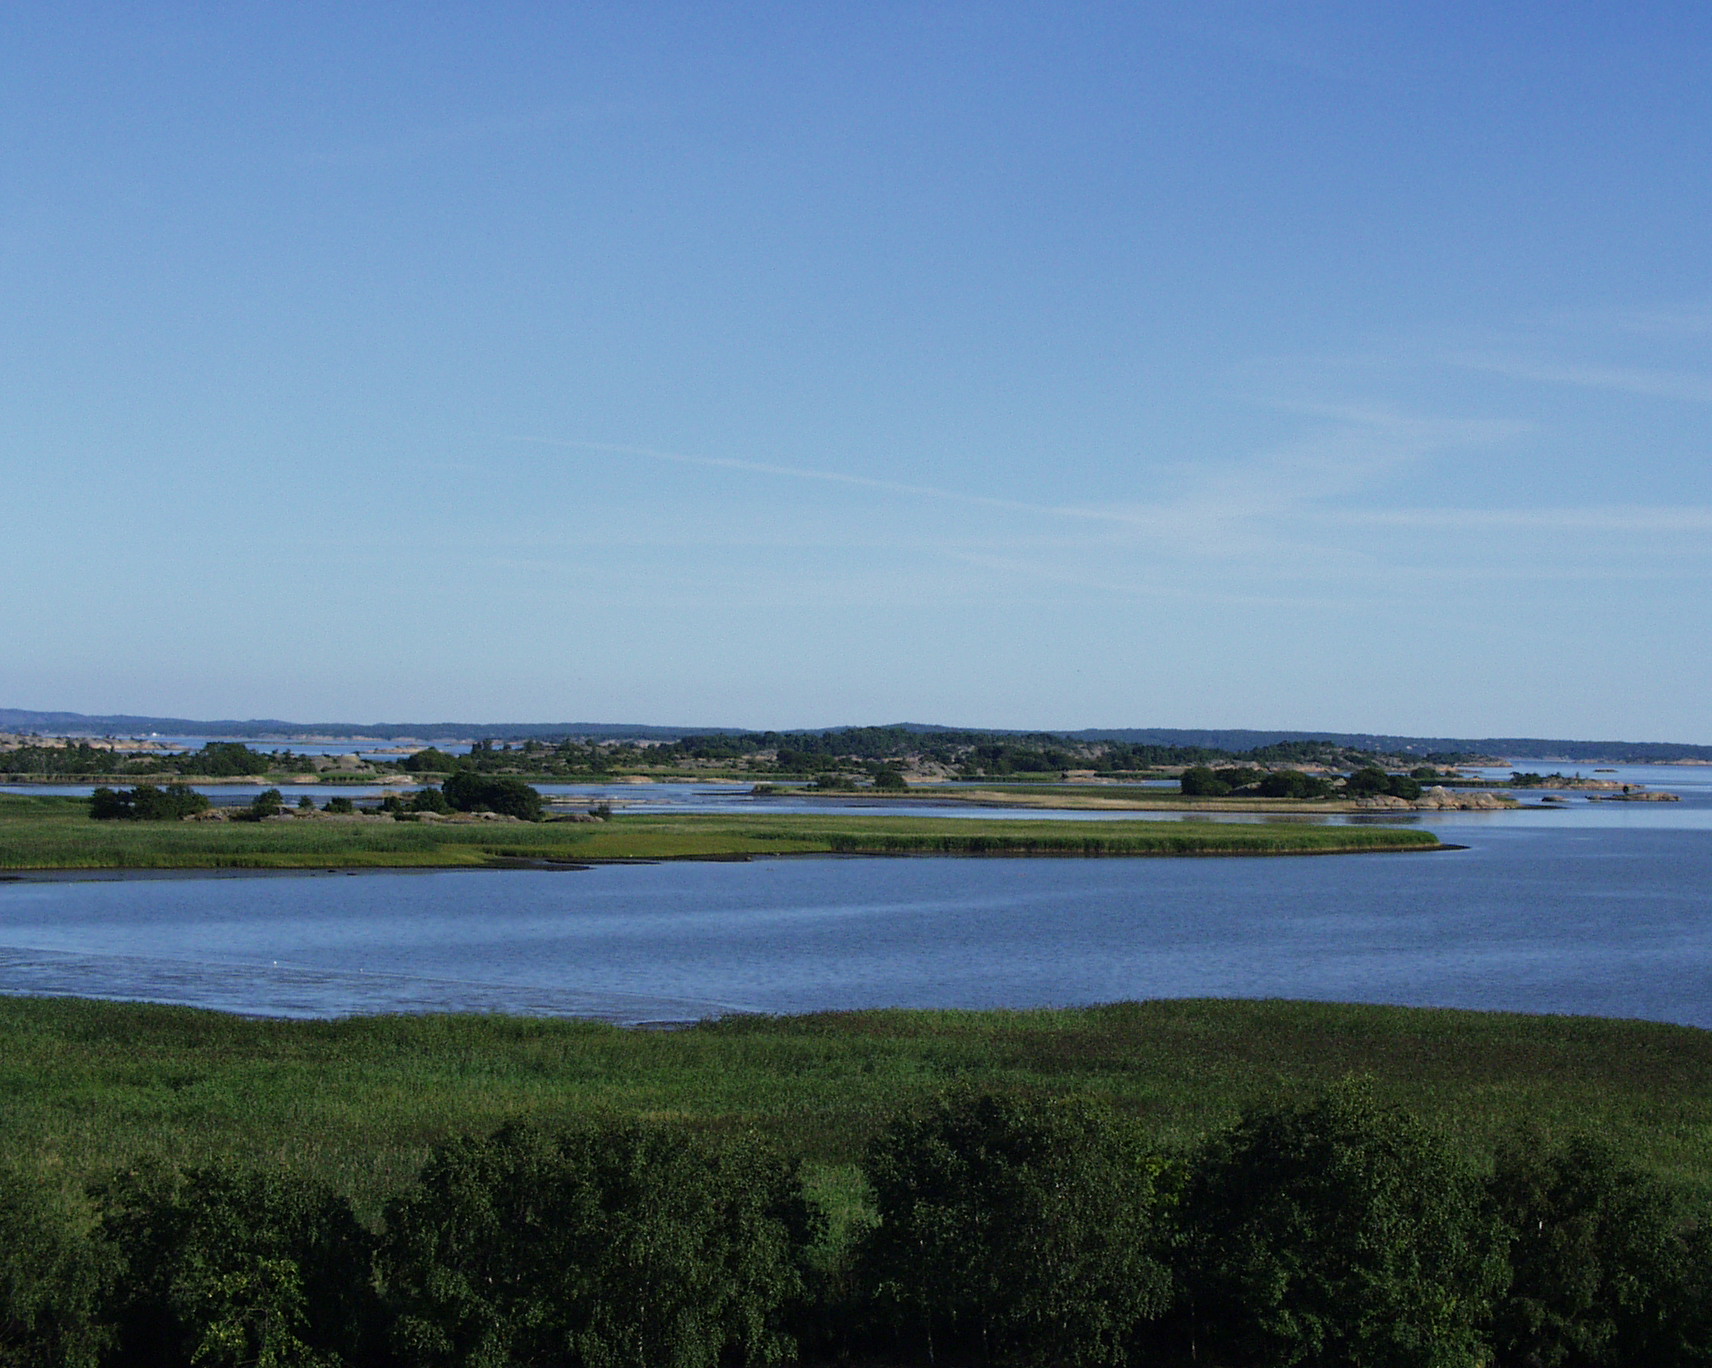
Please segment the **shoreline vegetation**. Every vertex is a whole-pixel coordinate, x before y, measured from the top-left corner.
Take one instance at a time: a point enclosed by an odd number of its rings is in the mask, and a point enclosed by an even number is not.
[[[886,794],[888,801],[895,800],[968,804],[974,806],[1097,811],[1194,812],[1315,816],[1319,814],[1338,815],[1385,809],[1368,800],[1337,798],[1305,799],[1183,794],[1157,788],[1043,784],[994,785],[953,790],[921,789]],[[1476,794],[1466,806],[1489,810],[1518,808],[1521,804],[1500,795]],[[845,793],[810,791],[816,799],[873,799],[871,792]],[[1414,807],[1412,803],[1399,801],[1398,810]]]
[[[387,754],[298,755],[288,749],[262,752],[235,741],[206,741],[198,750],[125,750],[125,741],[0,735],[0,782],[27,785],[79,781],[97,784],[292,786],[355,783],[393,787],[472,782],[644,784],[656,782],[751,782],[756,794],[801,786],[812,796],[870,795],[1006,806],[1161,811],[1344,813],[1380,809],[1497,810],[1521,805],[1492,780],[1467,779],[1455,766],[1488,763],[1493,757],[1448,754],[1417,757],[1378,754],[1324,741],[1294,741],[1229,753],[1200,747],[1067,740],[1051,734],[999,738],[980,733],[924,733],[893,726],[812,733],[688,736],[671,742],[639,740],[477,741],[463,754],[428,745],[390,748]],[[1586,789],[1595,797],[1618,801],[1675,801],[1675,796],[1609,780],[1515,772],[1513,785],[1537,790]],[[1158,784],[1175,780],[1178,792],[1163,791]]]
[[[0,795],[0,869],[10,872],[121,869],[501,868],[522,863],[553,866],[680,859],[723,859],[794,855],[921,855],[1107,857],[1336,854],[1445,849],[1435,834],[1415,828],[1140,821],[1073,825],[1051,820],[992,820],[827,814],[635,815],[606,820],[488,821],[305,820],[284,815],[256,821],[94,821],[81,798]]]
[[[1712,1066],[1712,1033],[1652,1023],[1302,1002],[1175,1000],[1023,1012],[886,1011],[721,1019],[666,1033],[555,1019],[449,1015],[287,1022],[74,998],[0,998],[0,1235],[0,1300],[6,1362],[73,1365],[269,1365],[582,1364],[589,1368],[981,1364],[991,1365],[1530,1364],[1678,1368],[1705,1363],[1712,1295],[1712,1098],[1682,1083]]]
[[[878,1010],[779,1017],[736,1015],[660,1032],[576,1019],[490,1015],[355,1016],[336,1020],[277,1020],[189,1008],[66,997],[0,997],[0,1074],[9,1101],[0,1116],[0,1148],[27,1165],[78,1180],[153,1157],[182,1166],[225,1160],[276,1165],[324,1180],[371,1212],[406,1180],[434,1144],[525,1116],[553,1124],[592,1117],[671,1117],[710,1131],[767,1133],[834,1183],[883,1121],[955,1087],[1037,1097],[1080,1095],[1142,1118],[1165,1147],[1188,1148],[1250,1106],[1312,1091],[1354,1074],[1371,1079],[1380,1096],[1479,1147],[1526,1125],[1552,1138],[1589,1130],[1712,1213],[1712,1093],[1698,1083],[1712,1075],[1712,1031],[1633,1020],[1262,999],[1173,999],[1030,1011]]]
[[[1465,754],[1382,754],[1328,741],[1288,741],[1241,750],[1076,738],[1050,733],[1004,734],[891,727],[850,727],[827,732],[688,735],[672,739],[564,737],[515,741],[476,740],[464,754],[427,744],[333,755],[293,753],[289,748],[262,751],[240,742],[208,740],[197,750],[166,750],[156,742],[0,734],[0,771],[8,780],[81,777],[110,781],[235,780],[294,782],[360,776],[383,782],[403,774],[443,776],[458,770],[510,775],[535,781],[594,782],[646,778],[812,781],[822,786],[869,785],[887,790],[942,780],[1128,780],[1168,778],[1216,764],[1256,775],[1283,768],[1319,777],[1371,768],[1453,774],[1453,767],[1491,758]]]

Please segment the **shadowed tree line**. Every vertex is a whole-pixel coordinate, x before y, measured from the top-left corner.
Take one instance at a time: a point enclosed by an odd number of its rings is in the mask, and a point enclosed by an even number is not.
[[[1240,759],[1250,765],[1321,764],[1348,768],[1375,759],[1368,753],[1321,741],[1287,741],[1239,753],[1211,747],[1071,739],[1051,732],[998,737],[991,733],[952,731],[920,732],[900,727],[857,727],[824,732],[764,732],[700,735],[660,743],[528,740],[516,743],[478,742],[467,755],[453,755],[432,746],[402,761],[405,770],[441,774],[463,769],[480,772],[573,776],[715,764],[764,774],[825,775],[845,771],[881,773],[908,761],[936,765],[967,778],[991,778],[1019,774],[1056,774],[1076,768],[1131,775],[1163,766],[1199,765]]]
[[[397,768],[419,774],[477,773],[569,778],[714,765],[761,774],[823,775],[846,771],[877,773],[909,763],[926,763],[967,778],[1000,778],[1012,775],[1052,775],[1083,768],[1118,776],[1145,773],[1163,766],[1270,766],[1312,764],[1348,770],[1387,759],[1327,741],[1285,741],[1241,752],[1210,747],[1077,739],[1049,733],[997,736],[991,733],[952,731],[923,733],[900,727],[855,727],[826,732],[763,732],[691,736],[665,742],[526,739],[512,742],[476,741],[467,754],[454,754],[432,745],[398,761]],[[285,749],[263,752],[236,741],[210,741],[192,753],[131,756],[77,740],[60,746],[26,745],[0,753],[0,772],[44,776],[138,775],[228,778],[317,768],[315,759]],[[1426,757],[1449,765],[1457,755]]]
[[[450,775],[441,787],[425,786],[406,797],[390,793],[371,806],[360,809],[349,797],[332,796],[321,810],[336,814],[353,814],[359,811],[407,819],[421,813],[491,812],[538,823],[546,817],[545,801],[539,792],[519,779],[460,771]],[[211,800],[184,784],[169,784],[164,789],[141,783],[133,789],[96,788],[87,802],[92,820],[176,821],[209,810]],[[269,787],[240,808],[227,810],[234,819],[259,821],[282,814],[286,806],[280,789]],[[313,800],[305,794],[297,800],[299,809],[313,808]]]
[[[1194,766],[1181,773],[1180,788],[1184,795],[1213,797],[1236,796],[1305,799],[1330,798],[1355,798],[1386,795],[1412,800],[1422,796],[1422,778],[1438,777],[1432,767],[1418,767],[1413,775],[1393,774],[1376,765],[1365,765],[1339,780],[1285,768],[1271,771],[1249,766]]]
[[[99,1367],[420,1365],[424,1368],[722,1368],[726,1365],[1211,1365],[1215,1368],[1589,1368],[1712,1363],[1712,1241],[1667,1188],[1590,1139],[1551,1144],[1524,1134],[1481,1161],[1353,1082],[1306,1102],[1253,1111],[1188,1155],[1161,1153],[1137,1122],[1083,1101],[958,1094],[885,1127],[865,1151],[866,1206],[836,1221],[807,1199],[792,1159],[752,1134],[710,1134],[669,1122],[611,1122],[552,1128],[526,1123],[443,1143],[371,1228],[342,1197],[305,1178],[217,1167],[125,1171],[80,1194],[10,1175],[0,1182],[0,1364]]]
[[[206,778],[236,778],[313,767],[311,759],[284,749],[265,753],[238,742],[208,742],[198,750],[175,754],[151,753],[137,756],[79,741],[60,746],[28,745],[0,753],[0,772],[48,776],[109,775],[179,775]]]

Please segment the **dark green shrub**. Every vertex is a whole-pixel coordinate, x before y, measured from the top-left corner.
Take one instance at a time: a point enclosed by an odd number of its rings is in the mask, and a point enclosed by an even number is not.
[[[323,811],[338,814],[351,814],[355,812],[355,805],[350,798],[342,796],[336,796],[328,799],[323,807]]]
[[[461,758],[457,757],[431,746],[401,759],[399,767],[407,772],[418,773],[428,772],[439,773],[450,773],[458,769],[463,762]]]
[[[452,809],[459,811],[488,811],[517,817],[530,821],[541,821],[545,814],[543,801],[538,791],[517,778],[484,775],[468,770],[459,770],[444,781],[441,792]]]
[[[265,774],[275,763],[273,758],[238,742],[207,742],[200,750],[177,757],[174,763],[181,774],[214,777],[230,777]]]
[[[806,1207],[791,1169],[752,1142],[717,1142],[675,1126],[632,1124],[551,1131],[524,1124],[443,1145],[431,1157],[416,1188],[388,1209],[382,1274],[395,1315],[394,1345],[402,1361],[423,1367],[503,1364],[526,1368],[704,1368],[781,1363],[794,1353],[784,1320],[802,1285],[801,1258],[810,1234]]]
[[[247,806],[243,815],[250,820],[259,821],[279,814],[284,808],[283,796],[278,788],[268,788],[255,796]]]
[[[1352,797],[1387,795],[1413,800],[1420,797],[1423,791],[1419,781],[1406,775],[1393,775],[1376,766],[1368,766],[1357,770],[1344,779],[1343,788],[1345,795]]]
[[[1653,1179],[1620,1161],[1607,1145],[1587,1137],[1550,1147],[1537,1136],[1523,1133],[1500,1150],[1488,1189],[1493,1207],[1508,1236],[1512,1280],[1493,1317],[1493,1338],[1500,1364],[1544,1368],[1595,1368],[1645,1364],[1650,1368],[1692,1362],[1712,1362],[1712,1344],[1702,1339],[1699,1360],[1682,1356],[1685,1342],[1696,1337],[1684,1314],[1698,1295],[1686,1296],[1694,1260],[1674,1194]]]
[[[181,1175],[156,1172],[126,1176],[96,1193],[103,1210],[102,1228],[119,1263],[108,1312],[117,1339],[109,1361],[124,1368],[167,1368],[269,1365],[273,1368],[360,1368],[374,1364],[378,1306],[372,1282],[372,1241],[345,1200],[319,1184],[284,1174],[256,1174],[212,1166]]]
[[[88,801],[90,817],[94,820],[122,820],[134,816],[133,791],[117,791],[105,785],[94,789]]]
[[[153,785],[141,784],[130,790],[101,787],[94,790],[89,799],[90,817],[95,820],[134,820],[157,821],[179,820],[194,813],[207,810],[211,805],[207,797],[186,785],[174,783],[163,789]]]
[[[417,812],[450,813],[453,809],[443,793],[439,788],[430,785],[419,790],[410,798],[408,806],[410,811]]]
[[[111,1270],[101,1246],[91,1239],[86,1216],[65,1195],[36,1178],[0,1168],[0,1364],[10,1368],[95,1368],[106,1339],[98,1313]]]
[[[1483,1212],[1481,1185],[1455,1152],[1403,1111],[1379,1106],[1362,1085],[1344,1084],[1309,1104],[1251,1114],[1210,1142],[1190,1173],[1181,1211],[1183,1281],[1190,1310],[1187,1329],[1194,1349],[1221,1363],[1324,1368],[1475,1368],[1484,1353],[1479,1331],[1504,1272],[1495,1225]]]
[[[926,1118],[895,1121],[870,1147],[866,1163],[877,1219],[858,1255],[858,1281],[881,1324],[891,1328],[906,1356],[952,1354],[998,1364],[1121,1364],[1139,1327],[1163,1313],[1170,1299],[1169,1273],[1157,1257],[1154,1229],[1156,1164],[1131,1126],[1101,1109],[1074,1102],[1036,1102],[981,1095],[947,1101]]]
[[[1283,770],[1269,774],[1257,784],[1256,791],[1261,796],[1278,798],[1311,799],[1331,796],[1335,791],[1334,786],[1326,780],[1296,770]]]
[[[1185,770],[1180,777],[1180,790],[1184,795],[1217,797],[1228,795],[1231,791],[1230,785],[1216,777],[1215,773],[1210,767],[1196,766]]]

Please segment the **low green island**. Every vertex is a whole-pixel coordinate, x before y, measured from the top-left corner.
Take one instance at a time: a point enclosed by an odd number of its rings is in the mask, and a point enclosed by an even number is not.
[[[199,868],[256,869],[471,867],[798,855],[1210,856],[1418,852],[1443,848],[1435,834],[1415,828],[1124,820],[1073,824],[1047,819],[996,820],[828,814],[638,815],[596,820],[430,822],[405,820],[94,821],[85,800],[58,796],[0,795],[0,871]]]

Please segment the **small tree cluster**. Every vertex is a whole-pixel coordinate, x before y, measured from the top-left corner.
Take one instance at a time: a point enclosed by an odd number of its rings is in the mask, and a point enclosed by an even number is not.
[[[1226,767],[1215,769],[1203,765],[1185,770],[1180,779],[1180,789],[1185,795],[1218,797],[1235,795],[1277,798],[1312,799],[1330,797],[1337,791],[1328,780],[1296,770],[1265,771],[1249,767]]]
[[[539,792],[519,779],[481,774],[461,769],[447,778],[439,791],[451,809],[465,812],[486,811],[513,816],[529,821],[541,821],[545,814],[543,800]]]
[[[400,768],[411,773],[452,773],[467,764],[462,757],[455,756],[431,746],[404,758],[400,763]]]
[[[1345,794],[1352,797],[1361,797],[1387,795],[1409,800],[1419,798],[1423,791],[1420,781],[1407,775],[1391,774],[1376,766],[1369,766],[1357,770],[1345,778],[1342,787]]]
[[[163,788],[147,784],[140,784],[132,789],[95,788],[88,801],[90,818],[97,820],[174,821],[207,810],[211,805],[208,797],[183,784],[170,784]]]

